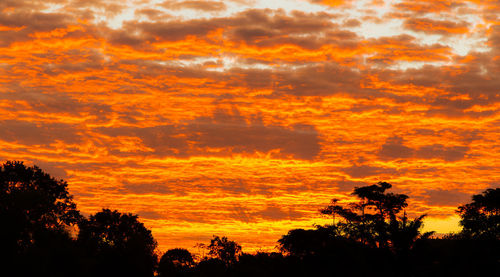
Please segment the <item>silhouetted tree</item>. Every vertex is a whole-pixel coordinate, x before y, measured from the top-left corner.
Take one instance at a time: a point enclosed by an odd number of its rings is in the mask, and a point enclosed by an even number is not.
[[[310,276],[323,275],[330,276],[334,274],[336,276],[379,276],[374,273],[383,272],[384,263],[387,259],[389,252],[370,247],[356,240],[348,238],[339,234],[336,225],[331,225],[324,227],[322,225],[310,230],[298,229],[291,230],[278,241],[278,247],[281,252],[286,255],[286,262],[291,270],[287,276]]]
[[[442,238],[427,239],[431,233],[420,234],[424,216],[409,220],[404,210],[407,205],[408,196],[386,192],[392,186],[384,181],[373,185],[355,188],[353,193],[360,201],[342,206],[335,200],[321,212],[333,217],[333,223],[310,230],[299,229],[291,230],[278,241],[281,253],[266,253],[248,254],[242,253],[240,245],[226,237],[214,236],[207,248],[209,257],[196,264],[190,251],[180,248],[170,249],[162,256],[157,271],[159,277],[172,276],[236,276],[240,277],[261,276],[372,276],[500,276],[500,188],[486,190],[482,194],[474,195],[471,203],[458,207],[463,229],[459,235],[452,235]],[[7,162],[0,167],[0,276],[101,277],[153,277],[158,263],[155,251],[156,243],[150,231],[138,219],[137,215],[104,209],[86,219],[80,215],[69,193],[65,182],[56,180],[35,166],[29,168],[20,162]],[[77,230],[79,235],[76,241],[73,235]],[[69,230],[78,223],[78,229]]]
[[[130,276],[139,277],[146,276],[148,277],[153,276],[154,270],[157,263],[157,257],[155,250],[157,244],[150,231],[139,221],[137,215],[119,213],[118,211],[112,211],[108,209],[103,209],[102,211],[90,216],[90,218],[81,222],[79,226],[80,231],[78,237],[78,242],[86,248],[90,264],[94,266],[88,267],[89,275],[96,276]]]
[[[426,215],[422,215],[410,221],[407,217],[405,212],[403,216],[396,220],[391,220],[388,230],[389,246],[391,250],[401,258],[407,258],[409,254],[410,250],[412,250],[418,242],[421,242],[429,239],[434,233],[434,231],[426,232],[421,234],[420,230],[423,226],[423,220]]]
[[[465,237],[477,239],[493,239],[500,240],[500,188],[488,189],[480,194],[474,195],[472,197],[472,202],[458,207],[458,213],[460,214],[461,218],[460,224],[463,228],[461,235]]]
[[[301,229],[294,229],[289,231],[287,235],[282,236],[282,238],[278,240],[278,248],[282,253],[299,257],[303,257],[308,255],[312,255],[319,254],[325,251],[329,242],[333,239],[332,232],[328,229],[319,227],[317,230],[313,229],[309,230]]]
[[[357,203],[353,203],[346,206],[337,205],[337,200],[333,200],[331,205],[321,210],[321,213],[329,215],[338,215],[344,221],[333,224],[332,229],[338,235],[357,240],[369,246],[386,249],[390,249],[395,252],[400,253],[406,252],[413,247],[414,243],[418,240],[430,237],[432,231],[421,235],[420,230],[423,225],[423,219],[425,215],[419,217],[413,220],[409,220],[404,212],[403,216],[397,216],[407,205],[408,196],[403,194],[386,193],[386,190],[392,188],[391,184],[384,182],[380,182],[373,185],[355,188],[352,194],[356,196],[360,199]]]
[[[280,253],[274,253],[258,252],[254,254],[242,253],[239,258],[238,262],[234,265],[231,271],[231,276],[244,277],[256,277],[292,276],[293,268],[287,264],[284,256]]]
[[[62,266],[58,264],[56,268],[50,268],[54,263],[57,255],[51,245],[64,245],[68,251],[72,247],[68,229],[82,218],[72,198],[67,189],[67,183],[62,180],[56,180],[36,166],[28,167],[21,162],[9,161],[0,167],[0,220],[1,224],[0,233],[0,253],[4,258],[0,262],[4,264],[3,269],[14,268],[17,276],[22,276],[24,271],[28,276],[30,269],[42,276],[48,269],[54,277]],[[39,261],[45,261],[42,265]]]
[[[195,268],[196,276],[210,277],[214,277],[227,276],[228,274],[228,265],[225,264],[222,260],[215,258],[207,258],[200,261]]]
[[[79,269],[82,265],[80,262],[80,250],[77,246],[71,234],[64,230],[46,230],[44,231],[37,231],[36,239],[36,243],[25,249],[22,253],[17,255],[17,260],[14,264],[13,272],[10,274],[5,274],[5,272],[0,272],[0,276],[14,276],[18,277],[23,276],[29,277],[36,276],[41,277],[46,276],[55,277],[78,276]]]
[[[224,262],[228,266],[236,262],[238,257],[241,253],[241,247],[237,242],[228,240],[228,238],[224,236],[221,238],[218,236],[214,236],[210,243],[207,247],[209,251],[209,255]]]
[[[192,255],[187,249],[179,248],[169,250],[161,257],[158,268],[158,272],[160,277],[169,276],[187,276],[190,272],[195,263]]]

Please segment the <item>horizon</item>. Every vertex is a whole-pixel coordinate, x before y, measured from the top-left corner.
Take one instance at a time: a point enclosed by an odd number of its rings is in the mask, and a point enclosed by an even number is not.
[[[66,180],[79,209],[87,216],[104,208],[137,214],[157,239],[161,252],[176,246],[194,250],[196,243],[207,243],[213,235],[225,235],[250,252],[272,249],[288,230],[329,223],[331,219],[317,212],[335,198],[349,203],[353,188],[385,181],[393,185],[392,192],[409,195],[408,216],[427,214],[424,230],[445,234],[459,230],[456,208],[487,188],[500,188],[500,2],[496,0],[429,1],[393,0],[318,0],[144,1],[21,0],[0,2],[0,161],[17,160],[39,167],[56,178]]]

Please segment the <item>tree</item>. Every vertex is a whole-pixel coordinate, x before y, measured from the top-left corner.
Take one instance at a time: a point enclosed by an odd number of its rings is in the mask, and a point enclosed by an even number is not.
[[[304,257],[308,255],[314,255],[321,254],[328,246],[333,238],[332,234],[328,228],[318,227],[318,229],[314,230],[295,229],[291,230],[278,241],[279,246],[278,247],[281,253],[298,257]]]
[[[337,215],[343,219],[343,222],[333,224],[332,229],[338,235],[353,239],[361,242],[367,245],[383,249],[389,249],[395,252],[400,253],[405,252],[412,248],[415,242],[420,239],[428,238],[432,233],[432,231],[421,235],[419,230],[423,225],[423,219],[425,215],[419,217],[413,220],[408,220],[405,212],[402,216],[398,216],[402,210],[408,206],[407,202],[408,196],[403,194],[386,193],[386,190],[390,189],[392,185],[385,182],[380,182],[374,185],[355,188],[352,194],[360,198],[359,202],[350,204],[346,206],[337,205],[337,200],[333,200],[331,205],[321,210],[321,213],[334,216]]]
[[[5,264],[4,269],[17,267],[16,276],[22,276],[21,271],[27,271],[26,275],[30,275],[29,270],[34,270],[39,274],[43,274],[43,269],[37,267],[40,260],[45,260],[44,267],[54,264],[56,253],[54,257],[49,253],[55,253],[51,247],[55,245],[64,246],[69,250],[72,242],[68,229],[79,222],[82,218],[72,198],[67,189],[67,183],[62,180],[57,180],[36,166],[28,167],[21,162],[13,161],[8,161],[0,167],[0,220],[1,224],[0,233],[0,254],[8,259],[1,259]],[[46,270],[55,270],[51,273],[56,275],[55,268]],[[59,249],[59,253],[66,250]]]
[[[85,247],[90,258],[94,258],[95,268],[89,268],[91,276],[132,276],[136,277],[149,276],[153,276],[154,271],[157,261],[157,257],[155,250],[157,244],[150,231],[138,220],[138,216],[129,213],[124,214],[104,208],[102,211],[90,216],[90,218],[81,222],[79,226],[80,231],[78,237],[78,242]]]
[[[300,229],[291,230],[278,241],[279,244],[278,249],[284,254],[289,267],[294,269],[291,270],[292,276],[317,276],[321,275],[336,276],[377,276],[378,270],[384,267],[386,259],[391,253],[387,251],[381,251],[376,248],[372,248],[356,240],[340,235],[336,225],[330,225],[328,226],[314,226],[317,228],[308,230]]]
[[[187,249],[179,248],[175,248],[169,250],[161,257],[158,268],[158,272],[160,277],[165,276],[186,276],[194,265],[194,260],[192,255]]]
[[[67,189],[67,183],[62,180],[56,180],[36,166],[30,167],[25,166],[22,162],[8,161],[0,168],[0,218],[7,228],[9,233],[16,242],[16,247],[22,248],[36,243],[35,234],[38,231],[50,229],[63,229],[78,222],[81,217],[72,198]]]
[[[467,238],[480,239],[491,239],[500,240],[500,188],[493,189],[488,189],[480,194],[474,195],[472,197],[472,202],[458,207],[458,213],[460,214],[461,218],[460,224],[463,228],[461,235]]]
[[[209,255],[224,262],[228,266],[236,262],[238,257],[241,253],[241,246],[237,243],[235,241],[231,241],[225,236],[221,238],[218,236],[214,236],[210,243],[207,247],[209,251]]]

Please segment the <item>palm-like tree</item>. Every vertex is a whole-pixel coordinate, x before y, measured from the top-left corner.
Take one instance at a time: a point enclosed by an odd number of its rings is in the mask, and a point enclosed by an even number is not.
[[[333,200],[331,205],[321,210],[321,213],[342,218],[341,222],[335,222],[332,226],[340,236],[351,238],[373,247],[389,249],[396,253],[405,253],[412,249],[414,244],[419,240],[427,238],[431,236],[432,232],[421,234],[420,230],[423,226],[423,221],[425,214],[410,221],[403,209],[408,206],[407,202],[408,196],[403,194],[386,193],[386,190],[390,189],[392,185],[385,182],[380,182],[370,186],[356,187],[352,194],[360,199],[358,203],[352,203],[346,206],[337,205],[337,200]],[[403,216],[398,215],[403,211]]]

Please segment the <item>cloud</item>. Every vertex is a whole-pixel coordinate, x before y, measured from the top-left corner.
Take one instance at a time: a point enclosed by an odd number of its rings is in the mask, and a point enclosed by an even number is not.
[[[405,145],[405,141],[402,137],[394,136],[387,139],[378,152],[378,156],[383,159],[405,159],[409,158],[426,159],[441,159],[450,162],[452,162],[464,159],[469,148],[466,146],[447,146],[440,144],[425,145],[414,148],[409,147]]]
[[[437,61],[447,61],[450,59],[451,51],[450,47],[438,43],[427,45],[420,44],[415,37],[405,34],[395,36],[375,38],[370,41],[370,47],[366,50],[371,50],[374,52],[372,56],[368,57],[370,62],[387,64],[391,64],[400,61],[406,61],[413,62],[424,61],[428,62]]]
[[[261,221],[273,221],[292,220],[296,220],[301,218],[306,215],[301,212],[296,211],[292,208],[280,207],[279,205],[271,204],[262,209],[256,211],[252,211],[245,208],[239,205],[235,206],[231,214],[231,218],[247,223],[253,223]]]
[[[142,210],[137,212],[140,218],[151,219],[155,220],[162,219],[164,219],[163,218],[162,214],[155,211],[147,210]]]
[[[69,176],[68,175],[65,169],[64,170],[65,164],[63,163],[53,162],[49,162],[35,159],[29,162],[33,165],[39,166],[38,167],[40,168],[45,172],[51,175],[53,178],[67,180]]]
[[[125,193],[146,194],[162,194],[160,195],[170,194],[173,192],[168,186],[160,181],[160,182],[156,181],[148,182],[133,182],[125,180],[121,182],[125,191]]]
[[[357,166],[359,165],[354,165],[352,166],[341,170],[345,172],[350,176],[354,178],[364,178],[369,176],[394,175],[399,175],[397,170],[392,168],[377,167],[375,166],[363,165]]]
[[[356,19],[349,19],[345,21],[344,22],[344,26],[349,27],[357,27],[361,26],[361,21],[360,21]]]
[[[455,146],[447,147],[443,145],[439,144],[434,144],[432,145],[428,145],[418,148],[415,154],[416,157],[425,159],[440,158],[446,161],[451,162],[460,160],[464,159],[466,154],[470,147],[462,146]]]
[[[410,18],[405,21],[404,26],[409,29],[413,31],[419,32],[423,32],[431,34],[449,35],[452,34],[465,34],[469,32],[469,24],[463,21],[459,22],[440,20],[434,20],[426,18]]]
[[[457,1],[437,0],[436,1],[432,0],[419,0],[415,1],[405,0],[406,1],[399,2],[394,4],[394,8],[401,11],[414,13],[419,15],[429,13],[439,13],[450,12],[455,9],[464,6],[465,4]]]
[[[340,178],[342,179],[333,182],[339,190],[339,191],[343,192],[348,193],[352,192],[355,187],[360,187],[368,185],[372,185],[371,184],[370,182],[359,181],[355,181],[349,180],[344,177]]]
[[[199,118],[195,120],[187,126],[188,134],[195,134],[191,138],[197,146],[212,148],[225,148],[234,153],[251,153],[257,151],[266,153],[272,150],[279,150],[281,155],[290,155],[300,159],[313,159],[318,154],[320,150],[318,133],[313,126],[307,125],[295,125],[290,128],[266,125],[257,118],[253,122],[247,123],[240,115],[230,115],[223,112],[214,114],[214,118]]]
[[[389,137],[382,146],[378,153],[379,158],[388,159],[409,158],[413,156],[414,152],[412,148],[405,146],[403,138],[397,136]]]
[[[202,155],[214,155],[218,156],[242,153],[252,154],[257,152],[268,153],[278,150],[274,155],[284,158],[291,157],[302,159],[314,159],[320,150],[318,133],[311,125],[296,125],[289,127],[266,125],[257,118],[249,123],[245,118],[238,114],[229,114],[223,111],[218,111],[211,117],[200,117],[183,124],[175,125],[164,125],[142,128],[135,127],[99,128],[102,133],[116,138],[123,137],[137,136],[142,140],[145,146],[152,149],[155,155],[184,157]]]
[[[361,76],[359,72],[351,68],[333,63],[326,63],[321,65],[309,65],[290,72],[277,74],[276,80],[278,81],[278,86],[275,93],[279,95],[282,94],[289,94],[299,96],[323,96],[339,94],[352,94],[353,96],[364,93],[359,87],[361,80]]]
[[[226,17],[219,17],[208,19],[200,19],[182,20],[175,18],[169,18],[153,22],[132,20],[124,22],[123,27],[119,30],[109,31],[108,37],[111,42],[116,44],[129,45],[136,48],[143,48],[149,43],[169,42],[178,41],[191,37],[202,39],[220,48],[237,47],[243,42],[246,46],[254,45],[261,47],[271,47],[284,44],[291,44],[310,49],[318,48],[330,41],[335,42],[335,33],[339,26],[331,21],[334,16],[325,12],[309,13],[294,11],[288,14],[281,10],[259,9],[251,9]],[[355,34],[346,30],[342,30],[342,38],[354,38]],[[243,54],[243,49],[226,49]],[[171,5],[178,5],[186,2],[167,2]],[[234,42],[233,47],[226,42]],[[223,37],[218,37],[220,31]],[[147,13],[152,14],[151,9]],[[213,2],[202,2],[206,4]],[[343,43],[339,41],[335,43]]]
[[[166,1],[161,4],[162,7],[173,10],[190,9],[203,11],[207,12],[222,11],[226,9],[227,8],[224,2],[214,1]]]
[[[434,190],[430,190],[426,191],[425,196],[425,200],[429,205],[440,206],[452,206],[456,207],[459,205],[467,203],[470,199],[471,195],[457,190],[436,189]]]
[[[232,218],[245,223],[255,222],[256,219],[251,215],[248,213],[246,209],[239,205],[236,205],[233,209],[231,213],[231,216]]]
[[[64,93],[56,93],[58,92],[47,93],[37,90],[27,90],[17,85],[10,87],[8,92],[0,93],[0,100],[5,100],[10,102],[17,103],[17,105],[13,105],[7,108],[13,113],[25,109],[29,111],[42,114],[63,115],[81,116],[85,114],[90,114],[96,116],[95,120],[104,120],[111,114],[112,110],[109,104],[83,101],[73,98]]]
[[[290,220],[297,219],[303,216],[303,214],[294,210],[290,209],[287,211],[276,205],[270,205],[265,208],[265,209],[258,212],[257,214],[261,217],[266,220],[270,220],[275,221],[288,219]]]
[[[78,129],[74,126],[69,124],[58,123],[31,122],[14,120],[5,120],[0,122],[0,128],[3,132],[0,132],[0,139],[9,142],[15,142],[27,145],[43,145],[47,146],[57,141],[61,141],[67,144],[74,144],[82,142],[82,136],[78,133]]]
[[[77,22],[69,15],[62,13],[48,13],[25,11],[16,9],[11,13],[0,13],[0,26],[7,27],[5,31],[0,31],[0,47],[5,47],[11,45],[16,42],[23,42],[32,40],[35,36],[52,31],[65,28],[69,25]]]

